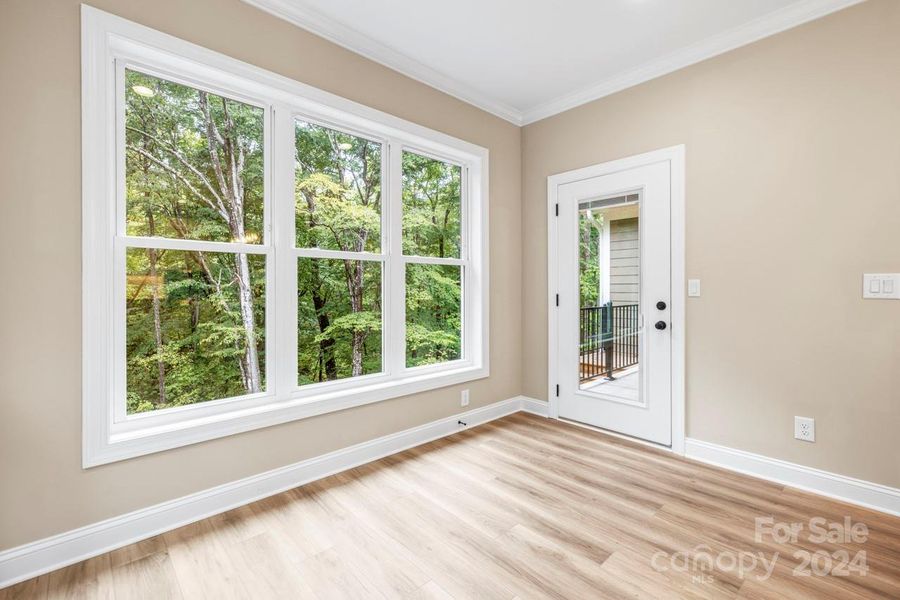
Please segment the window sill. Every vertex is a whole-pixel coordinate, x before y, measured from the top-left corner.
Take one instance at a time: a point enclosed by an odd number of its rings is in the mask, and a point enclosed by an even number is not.
[[[253,406],[237,406],[232,410],[215,412],[198,410],[196,415],[173,423],[120,430],[113,425],[106,436],[92,444],[86,438],[83,455],[83,467],[88,468],[279,424],[427,391],[484,378],[490,374],[487,366],[464,365],[453,369],[432,370],[426,369],[403,378],[346,389],[324,389],[313,395],[296,392],[282,400],[270,395],[271,401]]]

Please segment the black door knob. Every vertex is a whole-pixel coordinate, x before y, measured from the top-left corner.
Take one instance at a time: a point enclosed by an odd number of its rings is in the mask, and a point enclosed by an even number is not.
[[[662,330],[666,329],[667,325],[665,321],[657,321],[655,324],[655,328],[658,330]]]
[[[667,304],[663,301],[658,301],[656,304],[656,308],[659,310],[665,310],[667,306]]]

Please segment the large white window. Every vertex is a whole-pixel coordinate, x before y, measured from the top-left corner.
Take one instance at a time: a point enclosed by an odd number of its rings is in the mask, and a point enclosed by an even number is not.
[[[487,151],[85,6],[83,10],[84,463],[87,467],[274,424],[487,376]]]

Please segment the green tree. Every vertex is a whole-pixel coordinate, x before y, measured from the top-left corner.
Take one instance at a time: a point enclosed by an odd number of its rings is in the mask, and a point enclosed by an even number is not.
[[[444,258],[459,258],[461,250],[461,167],[410,152],[404,152],[403,157],[403,254]],[[459,359],[461,355],[461,267],[442,265],[408,264],[406,275],[406,326],[407,366],[416,366]]]
[[[591,307],[598,306],[600,302],[601,272],[601,251],[600,246],[604,224],[604,219],[602,213],[594,213],[589,210],[580,210],[579,215],[579,273],[580,307]]]
[[[298,122],[295,131],[296,163],[296,231],[298,247],[314,247],[347,252],[381,252],[381,143],[309,123]],[[298,276],[299,311],[298,316],[298,338],[299,379],[301,383],[316,382],[381,371],[381,267],[378,261],[343,259],[304,259],[299,261]],[[367,343],[374,334],[379,334],[373,343]]]
[[[192,88],[129,70],[126,76],[126,230],[129,235],[253,243],[260,240],[263,215],[263,110]],[[130,412],[147,410],[260,391],[264,388],[263,349],[263,321],[264,263],[244,253],[187,252],[149,248],[128,250],[125,260],[129,283],[127,303],[127,372]],[[148,386],[148,371],[153,370],[153,392]]]
[[[134,413],[259,392],[265,389],[265,256],[247,253],[130,247],[126,253],[126,330],[128,413]],[[250,244],[261,243],[264,229],[264,110],[247,104],[128,69],[126,73],[125,160],[126,226],[127,235]],[[295,192],[297,247],[360,253],[382,253],[382,143],[310,123],[296,123]],[[299,385],[375,373],[382,371],[382,263],[361,257],[301,258],[297,260]],[[409,152],[402,153],[402,247],[408,256],[461,257],[461,167]],[[459,266],[411,264],[407,270],[407,363],[415,366],[460,358],[462,270]]]

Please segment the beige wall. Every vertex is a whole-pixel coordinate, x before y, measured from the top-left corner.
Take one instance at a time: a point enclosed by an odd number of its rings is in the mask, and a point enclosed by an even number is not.
[[[702,280],[703,297],[687,299],[687,412],[688,436],[893,486],[900,486],[900,302],[861,300],[862,272],[900,271],[900,1],[872,0],[853,8],[526,127],[523,135],[524,243],[524,393],[546,399],[546,177],[551,174],[681,143],[687,147],[687,275]],[[793,415],[816,417],[818,442],[811,444],[792,440]]]
[[[235,0],[93,0],[92,5],[284,75],[483,146],[490,150],[491,286],[491,377],[485,380],[269,428],[84,471],[81,467],[80,77],[79,6],[78,0],[1,0],[0,5],[0,193],[0,271],[4,283],[0,307],[0,549],[4,549],[459,412],[459,389],[471,388],[471,409],[521,393],[521,262],[517,250],[521,243],[520,212],[520,129],[508,123],[360,57]]]

